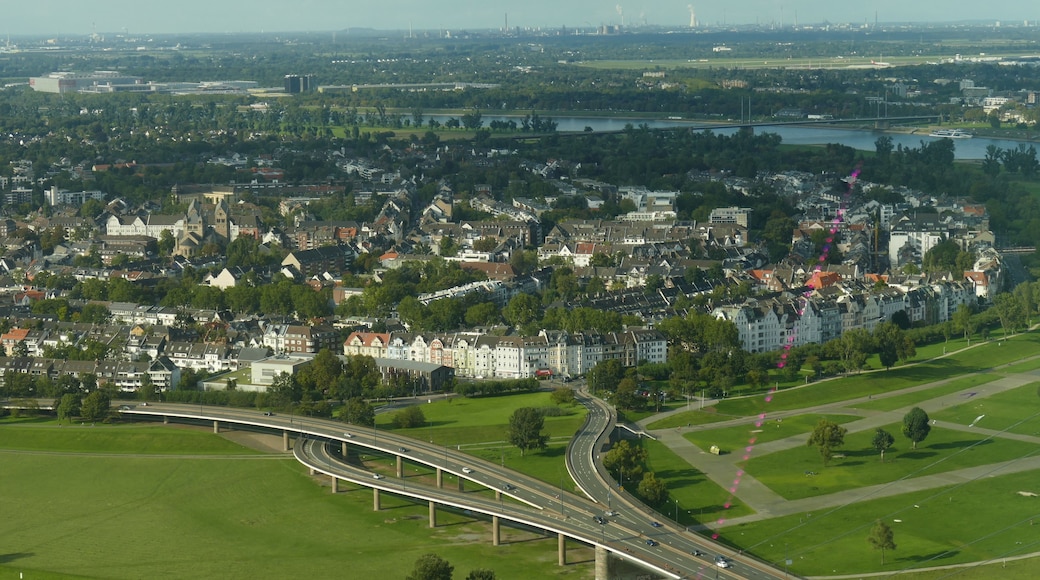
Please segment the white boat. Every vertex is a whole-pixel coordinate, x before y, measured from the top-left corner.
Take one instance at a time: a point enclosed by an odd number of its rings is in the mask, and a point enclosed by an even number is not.
[[[937,129],[929,134],[929,136],[938,138],[965,139],[971,138],[975,135],[967,131],[960,129]]]

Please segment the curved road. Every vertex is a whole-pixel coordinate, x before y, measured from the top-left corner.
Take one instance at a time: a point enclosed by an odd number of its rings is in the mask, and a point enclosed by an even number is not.
[[[734,554],[732,550],[718,543],[690,532],[676,523],[657,514],[638,501],[623,492],[619,493],[612,488],[614,484],[600,462],[600,452],[605,450],[610,433],[618,421],[615,412],[607,403],[584,392],[576,391],[576,399],[588,409],[586,423],[576,435],[568,448],[567,463],[569,472],[579,487],[586,495],[613,510],[617,523],[639,530],[653,530],[653,537],[667,538],[672,545],[688,553],[699,551],[706,555],[703,561],[697,562],[699,568],[689,569],[688,573],[704,574],[704,566],[713,567],[711,560],[716,554],[724,555],[733,565],[726,571],[749,579],[785,578],[789,575],[762,562]],[[656,520],[661,526],[654,528],[649,524]]]
[[[725,570],[715,568],[706,556],[697,557],[691,553],[699,548],[704,553],[703,542],[693,542],[693,535],[667,527],[651,528],[648,520],[625,516],[613,518],[605,525],[597,524],[592,517],[603,514],[606,506],[571,494],[559,499],[558,488],[515,471],[447,448],[391,433],[321,419],[267,415],[252,410],[160,403],[144,406],[122,405],[119,412],[125,415],[179,418],[241,425],[298,434],[305,438],[358,446],[396,456],[446,472],[509,496],[520,503],[507,502],[481,494],[461,492],[418,484],[388,476],[376,480],[371,472],[346,464],[332,454],[320,443],[306,443],[295,450],[297,458],[311,469],[365,486],[513,520],[556,532],[592,545],[602,547],[623,559],[633,561],[672,579],[703,575],[708,569],[716,572],[719,578],[765,578],[761,575],[746,575],[736,567]],[[578,439],[584,442],[592,430],[588,425],[579,432]],[[647,539],[653,539],[658,545],[648,546]]]

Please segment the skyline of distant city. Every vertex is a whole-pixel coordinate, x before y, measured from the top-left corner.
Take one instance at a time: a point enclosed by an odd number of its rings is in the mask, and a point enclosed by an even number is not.
[[[419,0],[297,0],[290,7],[274,0],[226,1],[181,0],[173,11],[168,3],[154,0],[98,0],[89,3],[78,0],[41,0],[30,3],[20,3],[5,8],[5,29],[0,34],[12,36],[30,35],[207,33],[333,31],[368,28],[383,30],[465,30],[515,28],[596,28],[602,26],[716,27],[721,25],[802,26],[829,23],[859,25],[902,22],[945,23],[964,21],[985,21],[1018,26],[1027,24],[1035,27],[1040,20],[1040,6],[1024,0],[1008,0],[995,6],[944,0],[920,0],[915,3],[887,0],[859,3],[838,3],[827,0],[748,0],[738,4],[682,0],[574,0],[564,3],[545,0],[484,0],[441,0],[434,2]]]

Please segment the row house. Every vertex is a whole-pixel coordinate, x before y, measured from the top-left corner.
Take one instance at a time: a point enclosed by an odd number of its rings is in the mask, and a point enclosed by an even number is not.
[[[322,325],[302,325],[272,324],[265,327],[262,339],[262,345],[271,349],[277,354],[290,353],[317,353],[323,349],[329,349],[335,351],[340,345],[338,332],[333,327]]]
[[[224,344],[191,343],[187,342],[171,342],[164,350],[164,355],[178,367],[183,369],[188,368],[209,373],[217,373],[238,370],[238,360],[232,356],[231,348]]]
[[[285,257],[280,265],[284,268],[291,268],[308,278],[317,275],[327,272],[335,274],[345,272],[359,253],[352,245],[333,245],[304,250],[293,251]]]
[[[664,363],[667,359],[667,340],[658,330],[639,329],[620,333],[580,333],[570,334],[560,331],[543,331],[535,336],[520,337],[516,336],[500,337],[470,332],[440,335],[397,333],[389,334],[354,332],[343,344],[344,355],[363,354],[374,357],[434,364],[453,368],[456,376],[479,378],[531,378],[540,370],[549,370],[556,374],[577,376],[586,373],[603,360],[617,359],[625,366],[636,366],[639,362]]]
[[[891,320],[896,313],[902,311],[906,313],[911,323],[935,324],[948,321],[962,304],[974,305],[977,301],[972,285],[957,281],[947,281],[932,284],[909,287],[890,286],[883,289],[859,293],[849,292],[837,286],[815,290],[808,295],[785,295],[771,300],[749,300],[742,304],[722,305],[711,310],[714,317],[732,322],[735,326],[743,349],[749,352],[771,352],[790,346],[823,343],[840,337],[842,333],[855,329],[863,329],[871,332],[882,322]]]
[[[37,378],[45,376],[52,380],[56,380],[63,376],[73,376],[80,380],[87,375],[95,376],[99,384],[110,383],[126,394],[138,391],[145,382],[150,381],[158,390],[165,391],[176,387],[181,377],[180,369],[165,357],[146,362],[108,361],[79,361],[30,357],[0,357],[0,383],[4,383],[4,376],[9,373],[23,373]]]

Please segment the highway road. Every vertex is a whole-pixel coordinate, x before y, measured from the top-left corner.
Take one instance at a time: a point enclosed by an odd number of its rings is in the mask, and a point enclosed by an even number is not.
[[[313,441],[295,449],[297,458],[314,470],[365,486],[521,522],[566,535],[592,545],[601,546],[623,559],[635,561],[670,578],[701,577],[710,572],[720,578],[782,578],[732,559],[734,566],[725,570],[714,567],[711,559],[720,548],[662,519],[662,527],[652,527],[653,516],[624,497],[607,491],[611,488],[593,455],[612,427],[613,413],[602,401],[582,396],[582,402],[590,407],[589,420],[577,434],[568,457],[568,468],[586,494],[603,502],[563,493],[556,487],[507,468],[451,449],[384,431],[320,419],[279,414],[265,415],[255,410],[162,403],[120,405],[122,415],[180,418],[240,425],[292,433]],[[377,480],[371,472],[345,463],[318,442],[343,442],[438,469],[515,499],[509,502],[470,490],[465,492],[416,483],[387,475]],[[611,508],[620,515],[607,516],[607,493],[612,493]],[[606,518],[607,524],[595,523],[594,515]]]
[[[769,565],[737,554],[731,549],[700,535],[688,531],[677,523],[658,514],[620,489],[613,488],[616,484],[602,465],[601,456],[607,449],[611,432],[618,421],[615,410],[603,400],[593,397],[582,391],[575,391],[576,399],[588,410],[586,423],[572,440],[568,448],[567,461],[568,470],[578,487],[591,499],[605,505],[618,514],[614,520],[620,525],[625,525],[641,530],[647,527],[650,522],[656,521],[661,526],[652,528],[654,537],[664,538],[675,547],[688,553],[701,552],[711,559],[716,555],[722,555],[730,561],[731,567],[726,571],[744,578],[757,579],[784,578],[789,576],[783,571],[775,569]],[[694,573],[701,576],[707,571],[699,567]]]

